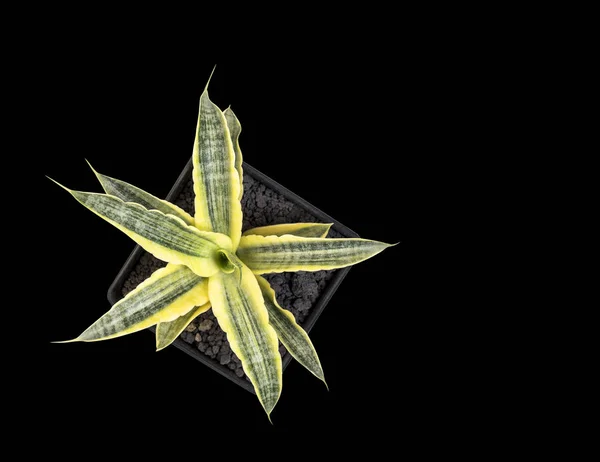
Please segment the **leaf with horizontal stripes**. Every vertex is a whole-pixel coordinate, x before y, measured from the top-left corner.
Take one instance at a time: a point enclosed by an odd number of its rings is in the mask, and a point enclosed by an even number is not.
[[[235,167],[235,154],[226,120],[220,109],[210,101],[206,88],[200,97],[200,107],[193,153],[193,179],[195,198],[195,224],[198,229],[225,234],[231,238],[234,252],[237,247],[241,235],[242,219],[241,203],[239,199],[240,189],[240,182],[238,173]]]
[[[381,252],[391,245],[381,242],[357,238],[339,239],[317,238],[305,238],[288,235],[280,236],[269,236],[251,235],[242,237],[240,243],[237,254],[240,259],[256,274],[291,271],[310,271],[327,270],[345,267],[361,262]]]
[[[105,340],[133,333],[157,324],[174,320],[187,313],[196,306],[206,304],[208,300],[207,286],[208,280],[195,274],[185,266],[170,264],[158,270],[122,299],[78,337],[70,342],[79,341],[87,342]]]
[[[308,335],[296,322],[292,313],[284,309],[278,304],[275,293],[268,281],[261,276],[256,276],[258,282],[262,292],[265,303],[269,316],[269,323],[274,329],[279,339],[293,357],[301,364],[318,378],[324,382],[327,387],[321,364],[315,349]]]
[[[134,202],[149,210],[158,210],[166,214],[170,214],[179,217],[188,225],[194,225],[194,220],[192,216],[179,207],[167,201],[158,198],[148,193],[137,187],[123,181],[98,173],[88,161],[88,164],[100,182],[106,194],[115,196],[126,202]]]
[[[156,332],[156,345],[157,351],[164,349],[172,343],[197,316],[207,311],[212,307],[209,301],[203,305],[197,307],[191,310],[187,313],[171,321],[165,322],[161,322],[157,325]]]
[[[226,119],[230,133],[235,155],[235,167],[238,173],[240,188],[238,199],[241,200],[243,193],[243,167],[242,169],[243,159],[239,143],[239,136],[242,130],[241,125],[237,117],[230,106],[223,113]]]
[[[220,249],[231,250],[231,241],[227,236],[215,233],[201,231],[187,224],[181,219],[172,215],[167,215],[157,210],[148,210],[138,204],[130,202],[124,202],[120,199],[111,195],[73,191],[57,183],[71,194],[78,201],[87,208],[122,231],[143,248],[158,258],[169,263],[182,264],[187,266],[200,276],[208,277],[219,270]]]
[[[270,236],[282,236],[287,234],[299,237],[314,237],[325,238],[333,224],[315,223],[286,223],[253,228],[248,230],[243,233],[243,236],[253,235]]]
[[[270,420],[270,414],[279,399],[282,385],[282,368],[281,357],[278,350],[278,341],[276,333],[269,323],[269,317],[257,279],[245,265],[241,268],[230,274],[220,272],[209,278],[209,296],[214,314],[221,328],[226,334],[232,350],[241,361],[244,371],[252,383],[259,399]],[[242,272],[241,278],[237,275],[238,271]]]

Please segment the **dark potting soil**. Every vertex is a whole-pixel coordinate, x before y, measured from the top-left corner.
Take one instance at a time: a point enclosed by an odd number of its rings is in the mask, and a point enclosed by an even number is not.
[[[282,223],[317,222],[321,221],[300,207],[264,185],[248,175],[244,175],[244,192],[242,200],[243,222],[243,231],[255,227]],[[335,272],[335,271],[304,272],[269,274],[263,276],[269,281],[277,296],[277,300],[280,306],[292,312],[297,322],[302,325],[325,287]],[[183,341],[195,345],[197,349],[222,367],[231,369],[239,377],[245,377],[240,361],[231,350],[225,334],[221,329],[213,313],[209,310],[196,318],[180,336]],[[123,297],[154,272],[167,264],[148,253],[144,253],[122,287]],[[174,202],[193,216],[194,192],[191,179]],[[283,358],[288,353],[280,342],[279,350]],[[343,237],[332,229],[327,237]]]

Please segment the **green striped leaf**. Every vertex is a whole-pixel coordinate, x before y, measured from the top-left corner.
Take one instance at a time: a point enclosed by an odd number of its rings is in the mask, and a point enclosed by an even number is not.
[[[111,195],[73,191],[59,184],[84,206],[119,229],[147,251],[163,261],[187,266],[200,276],[208,277],[215,273],[219,270],[220,249],[231,250],[231,241],[227,236],[219,234],[201,231],[184,223],[181,219],[171,215],[167,215],[157,210],[148,210],[136,203],[124,202],[120,199]]]
[[[192,216],[179,207],[167,201],[158,198],[128,183],[99,173],[95,170],[88,161],[88,164],[100,182],[106,194],[117,197],[126,202],[134,202],[149,210],[158,210],[166,214],[170,214],[179,217],[188,225],[194,225],[194,220]]]
[[[227,274],[220,272],[209,279],[209,296],[214,314],[221,328],[226,334],[232,350],[241,361],[244,371],[251,381],[262,405],[270,419],[270,414],[279,399],[282,385],[282,370],[281,357],[279,353],[277,336],[274,330],[269,324],[268,312],[265,306],[261,290],[255,277],[247,267],[243,266],[240,270]],[[240,279],[238,271],[242,273]]]
[[[242,166],[243,160],[242,154],[239,143],[239,136],[242,130],[241,125],[237,117],[229,106],[224,112],[228,127],[230,131],[231,138],[235,154],[235,165],[239,178],[240,190],[238,199],[241,200],[243,193],[243,170]]]
[[[256,274],[291,271],[310,271],[327,270],[345,267],[361,262],[381,252],[391,245],[381,242],[357,238],[345,239],[305,238],[288,235],[280,236],[268,236],[252,235],[242,237],[240,243],[237,254],[240,259]]]
[[[87,342],[105,340],[136,332],[159,323],[171,321],[192,310],[195,306],[206,304],[208,300],[207,291],[207,279],[199,276],[184,266],[170,264],[158,270],[121,300],[73,341],[80,341]]]
[[[316,351],[308,335],[296,322],[292,313],[282,308],[277,302],[275,293],[266,279],[260,276],[256,276],[261,289],[269,316],[269,323],[274,329],[280,341],[294,358],[307,369],[326,384],[323,371]]]
[[[241,203],[239,199],[240,191],[240,182],[238,173],[235,167],[235,155],[230,134],[225,117],[219,108],[210,101],[206,88],[200,99],[200,107],[193,153],[193,178],[195,197],[195,224],[198,229],[225,234],[231,238],[234,252],[237,247],[241,235],[242,219]]]
[[[194,319],[211,308],[210,302],[208,302],[191,310],[187,313],[169,322],[162,322],[157,325],[156,332],[156,342],[157,352],[165,348],[171,344],[184,330]]]
[[[279,224],[253,228],[244,232],[242,236],[252,235],[273,236],[293,235],[299,237],[314,237],[325,238],[333,224],[313,223],[291,223],[289,224]]]

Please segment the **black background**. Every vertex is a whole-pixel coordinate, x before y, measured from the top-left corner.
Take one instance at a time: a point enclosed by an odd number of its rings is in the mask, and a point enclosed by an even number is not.
[[[214,63],[197,56],[165,50],[141,50],[130,42],[124,46],[98,47],[83,54],[66,46],[41,61],[34,115],[39,111],[40,124],[35,124],[35,158],[33,188],[41,204],[35,215],[44,230],[44,278],[33,294],[35,351],[25,363],[35,370],[37,416],[63,429],[91,424],[98,415],[115,415],[112,425],[158,427],[179,424],[191,429],[276,431],[383,426],[388,418],[406,428],[418,425],[418,410],[426,405],[423,356],[427,348],[420,305],[411,283],[418,277],[410,266],[415,202],[422,192],[414,161],[426,151],[427,133],[422,124],[428,116],[427,84],[417,67],[401,65],[407,59],[399,55],[394,62],[335,60],[322,64],[293,59],[234,64],[219,63],[210,85],[210,98],[223,109],[231,105],[244,126],[240,142],[246,161],[366,238],[401,244],[352,269],[310,334],[319,354],[331,390],[293,361],[284,373],[284,388],[270,425],[257,398],[173,347],[156,354],[153,336],[146,331],[110,341],[86,344],[49,344],[53,341],[74,338],[109,308],[105,292],[135,245],[126,236],[88,211],[43,176],[49,176],[75,190],[100,191],[100,186],[83,159],[88,159],[98,171],[132,183],[164,198],[191,155],[199,98]]]

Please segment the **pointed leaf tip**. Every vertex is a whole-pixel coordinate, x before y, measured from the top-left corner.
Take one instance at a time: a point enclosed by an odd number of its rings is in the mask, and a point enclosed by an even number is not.
[[[65,190],[70,193],[72,193],[72,190],[69,189],[50,177],[46,175],[46,179],[47,178]]]
[[[56,344],[60,344],[71,343],[81,341],[79,337],[77,337],[77,338],[69,340],[61,341],[52,341],[49,343]]]
[[[91,163],[86,159],[84,159],[90,168],[96,176],[97,177],[99,177],[99,173],[95,170]]]
[[[210,82],[215,70],[217,65],[215,63],[215,65],[212,70],[208,80],[204,89],[203,94],[207,92]]]

